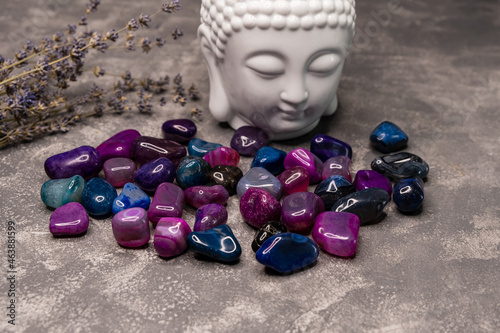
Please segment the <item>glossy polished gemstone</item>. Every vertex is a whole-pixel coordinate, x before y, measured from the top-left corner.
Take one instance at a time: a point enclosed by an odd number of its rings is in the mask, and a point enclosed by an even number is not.
[[[339,175],[345,177],[348,181],[352,181],[350,170],[351,160],[346,156],[336,156],[331,158],[330,158],[324,162],[322,172],[322,180],[334,175]]]
[[[115,188],[105,180],[101,178],[96,177],[89,180],[84,188],[82,195],[82,205],[86,210],[88,214],[96,216],[102,216],[107,215],[112,213],[112,208],[114,200],[117,196],[117,192]]]
[[[192,120],[188,119],[173,119],[167,121],[163,123],[162,127],[162,131],[164,139],[174,141],[183,144],[187,143],[196,135],[197,129],[196,125]]]
[[[113,234],[119,245],[126,247],[139,247],[148,243],[150,239],[150,233],[149,224],[146,211],[142,208],[138,207],[132,207],[118,212],[112,219],[112,228]]]
[[[287,229],[284,223],[280,221],[268,221],[259,229],[257,231],[252,242],[252,249],[255,253],[266,240],[275,235],[281,233],[287,232]]]
[[[83,177],[77,175],[70,178],[49,180],[43,184],[40,192],[42,201],[49,207],[57,208],[71,202],[81,202],[81,198],[85,183]]]
[[[267,170],[275,176],[283,172],[284,168],[284,159],[286,156],[286,152],[281,150],[266,146],[259,149],[256,153],[251,165],[251,168],[257,167],[261,167]]]
[[[150,200],[149,196],[136,185],[132,183],[128,183],[124,185],[124,186],[120,194],[116,198],[113,203],[112,210],[114,215],[121,211],[134,207],[139,207],[146,210],[148,209],[150,204]]]
[[[187,156],[181,159],[177,167],[177,172],[176,179],[178,184],[181,188],[185,189],[192,186],[205,185],[210,181],[210,170],[211,168],[208,162],[202,158],[193,156]]]
[[[316,261],[319,255],[319,250],[316,244],[306,236],[292,233],[281,233],[273,236],[265,241],[256,253],[256,258],[258,262],[281,273],[290,273],[312,264]]]
[[[232,138],[231,143],[231,148],[235,149],[241,156],[255,156],[256,152],[261,148],[265,146],[269,143],[269,135],[265,132],[259,128],[251,126],[242,126],[235,131]]]
[[[324,212],[324,203],[318,195],[310,192],[298,192],[285,197],[282,206],[282,220],[290,232],[304,234],[308,234],[310,233],[316,217],[320,213]]]
[[[191,233],[191,229],[187,223],[181,218],[164,217],[159,220],[154,233],[154,247],[159,256],[166,258],[176,256],[184,252],[188,247],[188,243],[187,239],[189,234]]]
[[[246,191],[250,188],[259,188],[263,189],[267,191],[277,199],[280,199],[282,190],[282,186],[280,182],[277,178],[264,168],[258,167],[254,167],[249,170],[240,180],[237,186],[237,191],[238,197],[242,197]]]
[[[309,174],[305,167],[299,166],[294,166],[282,172],[277,178],[281,182],[282,186],[283,192],[288,195],[294,193],[307,191],[309,184]]]
[[[314,192],[316,194],[323,200],[325,206],[325,210],[330,210],[333,205],[338,200],[348,194],[355,192],[355,189],[351,182],[350,182],[344,177],[336,175],[329,177],[318,184]]]
[[[221,205],[225,205],[229,197],[229,193],[223,186],[219,185],[214,185],[212,186],[195,186],[188,188],[184,190],[185,198],[186,203],[196,208],[198,208],[204,205],[212,203],[216,203]]]
[[[379,151],[383,153],[389,153],[397,151],[403,149],[407,146],[408,140],[408,135],[399,127],[395,124],[388,121],[384,121],[377,126],[372,132],[370,136],[370,140],[373,146]]]
[[[404,213],[413,213],[418,211],[422,206],[424,199],[424,188],[422,180],[418,178],[407,178],[409,179],[404,179],[395,184],[393,192],[393,200],[399,210]]]
[[[359,170],[356,174],[353,184],[358,192],[359,191],[369,188],[379,188],[384,189],[391,197],[392,193],[392,185],[389,179],[384,176],[376,171],[372,170]]]
[[[222,147],[222,145],[221,144],[208,142],[201,139],[195,138],[194,138],[188,142],[188,152],[190,156],[203,157],[208,153],[212,151],[217,148]]]
[[[374,159],[371,164],[371,168],[397,183],[400,179],[418,177],[423,179],[427,177],[429,170],[429,166],[423,159],[416,155],[406,152],[402,152],[383,156]]]
[[[163,217],[174,217],[178,218],[182,217],[184,201],[184,191],[176,185],[171,183],[166,182],[159,185],[154,195],[148,211],[148,218],[154,225]]]
[[[176,168],[173,162],[166,158],[160,158],[149,162],[141,166],[136,172],[134,178],[135,183],[142,189],[145,191],[151,192],[155,191],[160,184],[166,182],[172,183],[176,176]]]
[[[104,162],[103,170],[107,181],[115,187],[123,187],[126,183],[134,182],[134,176],[136,169],[135,162],[128,158],[122,158],[111,158]]]
[[[322,134],[314,136],[311,142],[310,147],[310,151],[317,156],[323,161],[325,161],[332,157],[339,156],[346,156],[350,159],[352,159],[352,149],[350,145],[342,141],[329,136]]]
[[[239,181],[243,176],[242,170],[235,166],[218,165],[211,168],[209,175],[210,175],[211,183],[216,185],[220,185],[224,187],[228,192],[230,196],[236,194],[237,185]]]
[[[226,223],[228,218],[228,214],[226,208],[222,205],[214,203],[204,205],[198,208],[195,215],[195,223],[192,231],[205,231],[212,228]]]
[[[206,154],[203,158],[213,167],[217,165],[223,165],[238,166],[239,161],[240,157],[237,151],[231,148],[222,146],[217,148]]]
[[[90,146],[82,146],[72,150],[51,156],[45,161],[44,166],[45,171],[48,177],[52,179],[57,179],[68,178],[76,175],[80,175],[86,180],[97,176],[103,166],[103,162],[99,154],[96,149]]]
[[[221,262],[235,262],[241,255],[241,247],[229,226],[225,225],[221,225],[205,231],[195,231],[190,233],[188,237],[189,249],[196,253],[201,254]]]
[[[321,175],[323,167],[323,162],[315,155],[306,149],[301,148],[297,148],[288,153],[284,161],[284,166],[286,170],[292,167],[299,166],[305,167],[309,175],[309,180],[310,184],[315,184],[321,181]]]
[[[353,256],[356,252],[357,248],[360,223],[359,218],[355,214],[344,212],[332,212],[330,211],[319,214],[314,225],[312,233],[312,237],[316,244],[325,251],[336,256],[347,257]]]
[[[340,199],[332,206],[331,211],[353,213],[359,217],[361,225],[365,225],[380,218],[386,205],[390,200],[389,194],[383,189],[374,187],[349,194]]]
[[[75,202],[71,202],[59,207],[51,214],[49,228],[50,232],[55,236],[75,236],[83,234],[87,231],[89,224],[89,218],[84,207],[79,203]]]
[[[131,147],[132,143],[136,138],[140,136],[139,132],[133,129],[127,129],[116,134],[100,144],[96,149],[99,153],[104,162],[105,161],[111,158],[115,158],[119,157],[126,158],[131,158]]]
[[[259,188],[249,188],[241,198],[240,203],[240,212],[244,220],[253,227],[259,228],[267,222],[273,220],[279,220],[281,216],[281,205],[279,201],[267,191]]]
[[[176,166],[182,157],[186,156],[186,149],[180,144],[174,141],[168,140],[145,136],[139,136],[133,142],[131,148],[131,155],[133,160],[139,165],[164,157],[170,159]]]

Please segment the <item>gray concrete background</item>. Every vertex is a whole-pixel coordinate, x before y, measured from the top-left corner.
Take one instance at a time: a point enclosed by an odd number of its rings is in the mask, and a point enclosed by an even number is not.
[[[145,135],[161,136],[161,123],[170,118],[187,117],[192,106],[208,109],[208,79],[195,38],[199,1],[183,1],[183,11],[166,19],[156,19],[147,35],[168,34],[175,23],[183,27],[186,34],[183,40],[147,54],[116,51],[102,55],[93,53],[87,57],[89,66],[99,64],[111,73],[129,69],[136,76],[158,73],[183,74],[186,83],[196,82],[202,94],[202,100],[182,108],[170,102],[149,116],[135,114],[89,119],[66,134],[52,136],[0,151],[0,172],[2,240],[0,331],[36,332],[257,332],[496,332],[500,330],[499,260],[500,256],[499,162],[500,46],[500,2],[496,0],[401,1],[401,10],[382,27],[372,14],[388,8],[388,0],[358,1],[357,39],[339,88],[340,109],[310,134],[295,140],[271,144],[287,151],[299,146],[306,147],[314,134],[325,133],[350,143],[354,149],[353,172],[366,168],[378,153],[369,146],[369,133],[382,120],[392,120],[410,135],[409,151],[421,156],[431,165],[423,213],[417,216],[402,216],[391,203],[381,224],[361,228],[357,257],[348,261],[321,253],[316,267],[290,276],[269,276],[255,259],[250,246],[254,231],[242,221],[235,196],[228,201],[229,223],[244,249],[240,263],[231,266],[196,260],[191,252],[171,260],[161,260],[151,244],[147,249],[131,250],[119,247],[113,237],[109,220],[92,220],[87,234],[81,238],[54,239],[48,231],[50,212],[39,199],[39,188],[48,179],[43,170],[44,159],[83,144],[97,145],[119,130],[133,127]],[[24,36],[36,40],[76,22],[84,10],[84,1],[55,0],[2,1],[0,16],[0,55],[11,56],[14,50],[11,45]],[[154,12],[161,1],[113,1],[104,1],[97,13],[88,16],[92,28],[105,30],[121,26],[131,17]],[[17,222],[17,316],[15,329],[7,324],[6,221]],[[196,137],[229,145],[233,130],[215,122],[207,112]],[[89,73],[74,90],[81,94],[95,78]],[[195,209],[186,208],[184,217],[192,227]],[[248,171],[251,158],[243,158],[240,167]]]

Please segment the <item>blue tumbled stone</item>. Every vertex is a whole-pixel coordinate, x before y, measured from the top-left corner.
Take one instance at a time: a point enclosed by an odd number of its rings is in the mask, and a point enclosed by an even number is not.
[[[186,189],[190,187],[195,186],[206,185],[210,180],[210,165],[207,161],[200,157],[192,156],[187,156],[180,160],[177,169],[177,174],[176,179],[178,184],[182,189]]]
[[[264,242],[256,253],[256,258],[258,262],[281,273],[289,273],[307,266],[315,262],[319,255],[319,250],[317,245],[312,240],[305,236],[292,233],[280,233],[271,237]]]
[[[114,200],[112,210],[113,214],[116,214],[121,211],[130,208],[134,207],[138,207],[142,208],[146,210],[148,209],[151,201],[148,195],[143,191],[136,185],[132,183],[126,183],[118,197]]]
[[[115,188],[105,180],[101,178],[96,177],[89,180],[86,185],[83,191],[82,196],[81,203],[89,215],[100,216],[104,216],[110,214],[112,211],[113,202],[117,196],[117,192]]]
[[[310,144],[310,152],[314,154],[318,157],[324,162],[330,158],[338,156],[346,156],[352,159],[352,149],[350,145],[340,140],[334,138],[323,134],[319,134],[314,136]]]
[[[85,181],[83,177],[79,175],[76,175],[70,178],[49,180],[43,184],[40,192],[42,201],[49,207],[54,208],[60,207],[70,202],[80,202],[83,190],[85,185]]]
[[[219,147],[222,147],[222,145],[217,143],[213,143],[202,140],[198,138],[194,138],[188,142],[188,152],[190,156],[202,157],[206,155],[208,153]]]
[[[266,146],[259,149],[256,154],[251,164],[251,168],[256,167],[260,167],[264,168],[276,176],[280,174],[284,169],[283,163],[285,158],[287,154],[285,151],[280,150],[270,147]]]
[[[406,147],[409,139],[407,134],[399,127],[393,123],[388,121],[384,121],[375,128],[372,132],[370,136],[370,140],[374,147],[379,151],[383,153],[389,153],[397,151]]]
[[[281,196],[282,192],[282,185],[278,178],[276,177],[267,170],[261,167],[252,167],[239,181],[236,190],[239,198],[242,198],[246,191],[250,188],[260,188],[267,191],[274,197],[279,200]]]
[[[232,262],[238,259],[241,255],[241,247],[229,226],[225,225],[221,225],[205,231],[197,231],[191,232],[188,236],[188,241],[189,247],[193,252],[201,254],[221,262]]]
[[[424,197],[423,181],[419,178],[408,178],[400,181],[394,186],[393,193],[393,200],[399,210],[404,213],[413,213],[418,211],[421,207],[423,203]]]

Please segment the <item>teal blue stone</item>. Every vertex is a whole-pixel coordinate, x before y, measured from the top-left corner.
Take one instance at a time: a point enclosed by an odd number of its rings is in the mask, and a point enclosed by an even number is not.
[[[201,254],[221,262],[235,262],[241,255],[241,247],[229,226],[225,225],[220,225],[205,231],[197,231],[191,232],[188,236],[188,241],[189,247],[193,252]]]
[[[120,194],[115,199],[113,203],[112,210],[113,214],[116,214],[121,211],[130,208],[134,207],[138,207],[142,208],[146,210],[148,209],[151,201],[148,195],[136,185],[132,183],[126,183],[123,188]]]
[[[284,160],[287,154],[285,151],[280,150],[270,147],[266,146],[259,149],[256,154],[251,164],[251,168],[256,167],[260,167],[264,168],[276,176],[280,174],[284,169]]]
[[[197,138],[194,138],[188,142],[188,152],[190,156],[203,157],[208,153],[214,150],[219,147],[223,147],[222,146],[221,144],[208,142]]]
[[[81,203],[89,215],[98,216],[103,216],[108,215],[112,213],[112,208],[114,200],[117,196],[117,192],[115,188],[105,180],[101,178],[96,177],[89,180],[86,185],[82,193],[82,198]]]
[[[79,175],[74,176],[69,178],[50,180],[43,184],[40,192],[42,201],[49,207],[54,208],[60,207],[70,202],[81,202],[82,193],[85,186],[85,181],[83,177]]]
[[[199,186],[206,185],[210,180],[210,171],[211,167],[209,163],[201,157],[191,156],[186,156],[180,160],[178,167],[177,165],[176,179],[178,184],[182,189],[186,189],[193,186]]]

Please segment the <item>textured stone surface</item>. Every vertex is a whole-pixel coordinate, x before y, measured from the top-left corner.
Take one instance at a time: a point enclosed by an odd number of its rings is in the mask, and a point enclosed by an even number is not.
[[[193,156],[187,156],[181,159],[177,167],[176,176],[176,180],[178,185],[183,189],[193,186],[205,185],[209,182],[210,178],[210,170],[211,168],[208,162],[202,158]]]
[[[239,206],[241,215],[247,223],[254,227],[259,228],[268,221],[279,220],[281,215],[281,203],[268,192],[259,188],[249,188],[241,198]]]
[[[126,209],[134,207],[138,207],[142,208],[146,210],[149,208],[151,202],[149,196],[136,185],[132,183],[126,183],[123,188],[119,195],[114,199],[112,210],[114,214]]]
[[[228,212],[224,206],[216,203],[212,203],[201,206],[197,209],[195,216],[195,221],[193,231],[205,231],[212,228],[226,223],[228,218]]]

